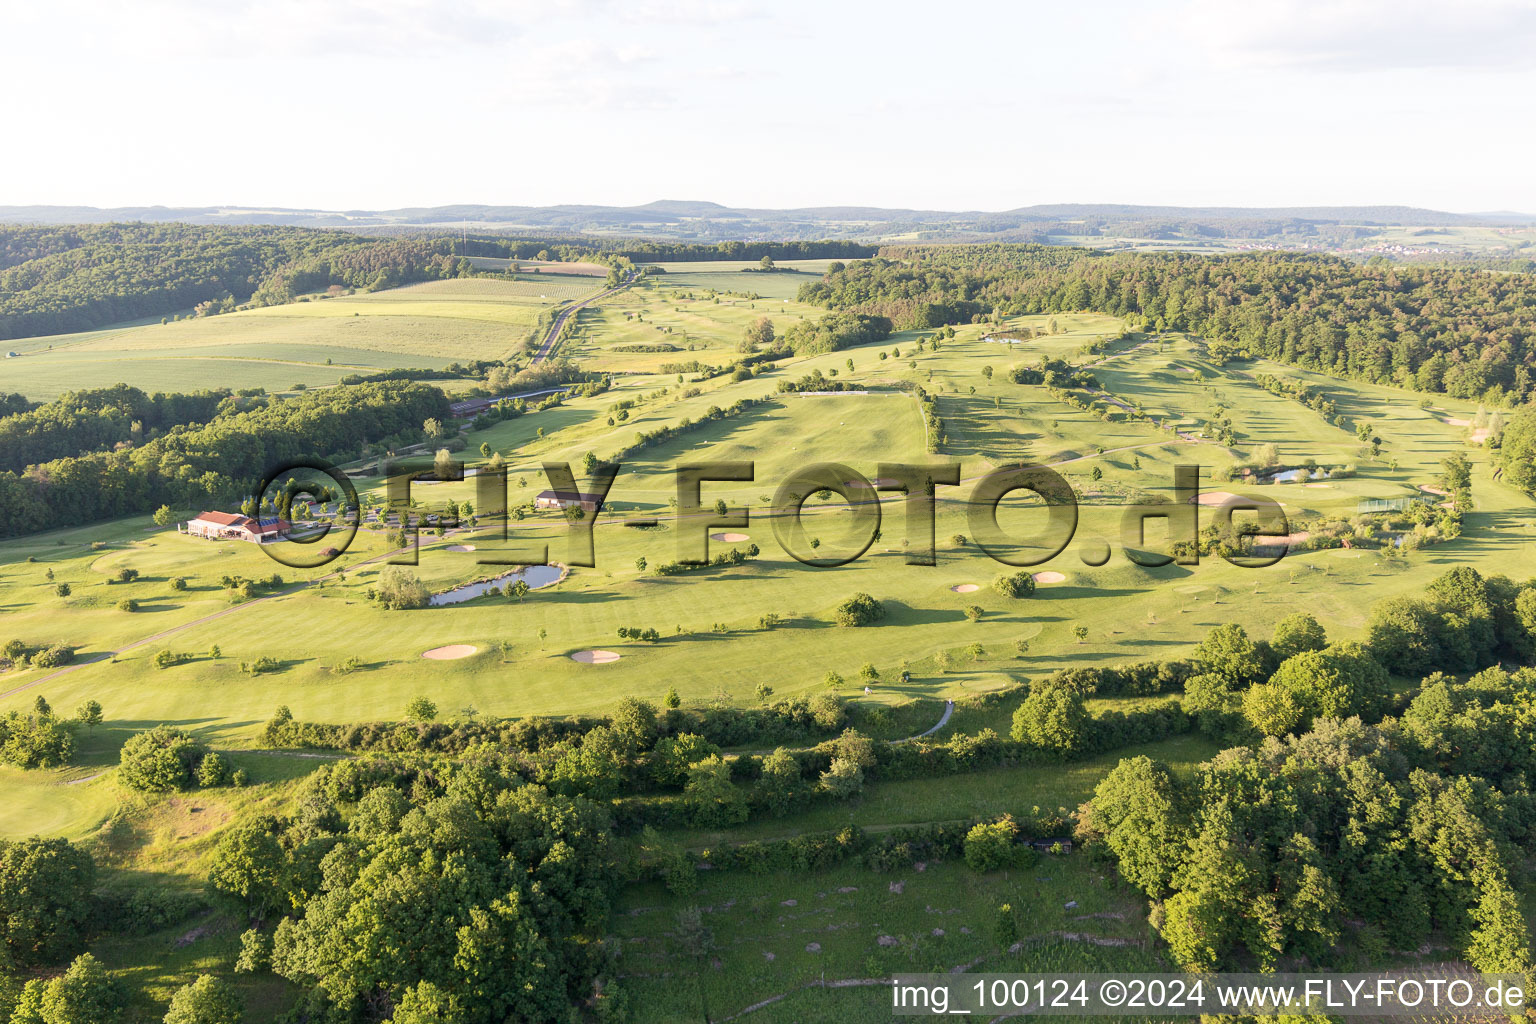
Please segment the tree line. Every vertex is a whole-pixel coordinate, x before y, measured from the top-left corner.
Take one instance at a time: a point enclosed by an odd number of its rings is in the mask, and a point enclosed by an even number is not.
[[[1203,336],[1215,357],[1263,357],[1349,378],[1500,404],[1524,401],[1533,391],[1532,363],[1536,361],[1536,276],[1451,266],[1356,263],[1330,256],[1273,252],[1217,256],[1176,253],[1136,254],[1027,245],[885,247],[877,259],[832,266],[822,280],[801,285],[801,301],[890,317],[898,328],[927,327],[991,316],[1094,311],[1118,316],[1149,329],[1187,331]]]
[[[52,402],[8,415],[0,415],[0,470],[23,471],[26,467],[55,459],[139,444],[154,439],[167,429],[179,425],[202,423],[234,408],[223,403],[232,396],[228,390],[205,390],[188,394],[158,392],[151,397],[138,388],[119,384],[106,388],[67,392]]]
[[[420,440],[426,420],[450,420],[449,398],[435,386],[408,382],[382,382],[303,393],[300,397],[256,405],[193,427],[175,427],[163,435],[136,447],[55,459],[31,467],[23,473],[0,471],[0,536],[12,536],[152,511],[163,504],[184,507],[237,503],[255,491],[266,474],[296,459],[322,457],[339,464],[357,457],[365,445],[376,443],[405,444]]]
[[[1152,899],[1151,921],[1181,965],[1198,969],[1273,969],[1282,958],[1341,971],[1353,963],[1377,964],[1388,950],[1414,949],[1435,932],[1446,935],[1478,971],[1526,971],[1531,957],[1516,885],[1536,844],[1536,759],[1526,738],[1536,726],[1536,669],[1490,667],[1496,659],[1529,664],[1536,639],[1536,588],[1459,566],[1430,583],[1423,597],[1390,599],[1374,607],[1363,644],[1329,644],[1319,623],[1303,612],[1282,621],[1269,641],[1254,641],[1235,623],[1215,628],[1194,652],[1199,673],[1186,681],[1183,703],[1205,732],[1238,743],[1187,778],[1145,757],[1122,760],[1078,814],[1077,835],[1113,857],[1122,876]],[[1393,695],[1387,669],[1423,680],[1406,695]],[[1070,709],[1073,697],[1046,690],[1039,699]],[[1060,710],[1047,723],[1071,722]]]
[[[197,226],[181,224],[106,224],[63,227],[0,226],[0,340],[81,331],[133,319],[170,315],[202,306],[201,312],[216,312],[249,301],[262,305],[291,301],[296,294],[335,285],[369,290],[471,272],[467,262],[454,256],[451,238],[375,239],[344,231],[265,226]]]

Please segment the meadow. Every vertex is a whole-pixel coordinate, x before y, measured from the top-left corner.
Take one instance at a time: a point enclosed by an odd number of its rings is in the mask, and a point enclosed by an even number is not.
[[[889,1021],[890,987],[873,980],[903,972],[994,971],[1145,971],[1166,969],[1148,949],[1146,918],[1133,892],[1106,882],[1104,869],[1082,857],[1045,857],[1034,867],[977,875],[960,862],[920,863],[888,875],[848,866],[808,876],[802,873],[717,873],[684,902],[656,884],[630,887],[614,918],[623,947],[621,963],[635,1022],[699,1019],[703,1008],[719,1021],[756,1006],[744,1019],[767,1022],[816,1020]],[[675,938],[675,913],[687,902],[699,906],[715,946],[704,963],[687,954]],[[1018,919],[1018,949],[1002,946],[994,935],[998,907],[1010,903]]]
[[[0,389],[20,392],[40,402],[69,390],[127,383],[148,391],[185,391],[224,386],[285,391],[297,384],[313,387],[333,384],[344,375],[401,367],[437,369],[455,362],[502,359],[520,351],[522,342],[532,335],[541,310],[593,292],[594,283],[585,278],[520,275],[510,278],[473,278],[426,282],[381,292],[333,297],[311,296],[305,301],[223,314],[6,343],[19,357],[0,362]]]

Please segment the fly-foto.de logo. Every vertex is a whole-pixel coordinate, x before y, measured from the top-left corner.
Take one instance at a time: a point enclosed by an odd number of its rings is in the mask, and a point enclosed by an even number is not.
[[[634,527],[656,527],[666,519],[676,532],[676,564],[708,565],[712,534],[766,520],[779,547],[798,563],[815,568],[844,566],[864,556],[889,530],[887,520],[894,519],[907,565],[935,566],[939,502],[958,504],[976,548],[1002,565],[1026,567],[1047,563],[1068,549],[1079,529],[1079,498],[1068,481],[1046,465],[1003,466],[962,482],[960,463],[878,463],[873,479],[840,462],[809,464],[780,481],[767,507],[756,509],[708,498],[710,486],[760,482],[751,461],[682,463],[674,468],[675,498],[665,514],[615,516],[609,503],[623,464],[596,462],[581,483],[568,463],[544,462],[541,467],[550,486],[535,498],[533,510],[558,512],[565,522],[563,565],[598,566],[597,526],[602,518]],[[287,544],[262,546],[269,556],[290,567],[319,568],[347,551],[361,523],[394,531],[402,549],[388,560],[397,564],[417,564],[421,528],[463,528],[471,521],[454,502],[435,512],[419,506],[413,483],[466,481],[464,463],[455,460],[400,466],[386,479],[383,503],[366,508],[349,477],[328,465],[313,459],[270,472],[259,505],[284,517]],[[1202,504],[1197,465],[1178,465],[1167,497],[1125,506],[1119,522],[1119,544],[1127,560],[1142,567],[1199,564],[1203,510],[1223,543],[1213,549],[1226,561],[1248,569],[1271,566],[1284,557],[1289,526],[1281,504],[1269,498],[1225,495],[1213,507]],[[528,506],[510,507],[507,469],[482,467],[472,471],[475,488],[473,523],[484,543],[503,546],[475,553],[477,563],[491,565],[529,565],[550,563],[550,536],[534,538],[518,528]],[[807,502],[832,500],[848,514],[840,542],[824,545],[806,529]],[[1077,554],[1086,565],[1100,566],[1113,557],[1109,541],[1095,536],[1081,540]],[[1029,525],[1005,528],[998,513],[1006,507],[1023,511]],[[1149,523],[1157,521],[1166,539],[1156,547],[1149,540]],[[318,504],[331,518],[293,516],[293,509],[313,510]]]

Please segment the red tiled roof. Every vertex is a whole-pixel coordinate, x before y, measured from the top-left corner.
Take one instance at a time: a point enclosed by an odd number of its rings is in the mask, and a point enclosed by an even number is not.
[[[243,515],[214,511],[201,513],[192,521],[199,521],[206,522],[221,526],[243,526],[252,522],[249,518]]]
[[[192,521],[207,523],[218,526],[245,530],[253,534],[263,534],[288,532],[292,525],[286,520],[275,520],[260,522],[247,516],[214,511],[201,513]]]

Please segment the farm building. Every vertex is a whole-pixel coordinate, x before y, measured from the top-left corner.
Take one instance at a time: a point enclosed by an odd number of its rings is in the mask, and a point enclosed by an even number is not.
[[[542,509],[564,509],[578,507],[589,513],[596,513],[601,506],[603,499],[600,495],[581,492],[545,490],[535,498],[535,507]]]
[[[271,519],[257,520],[243,515],[214,512],[202,512],[196,517],[186,522],[180,532],[207,539],[231,539],[263,544],[284,540],[290,530],[290,523],[281,519]]]
[[[462,419],[476,416],[494,406],[499,399],[493,398],[477,398],[454,403],[450,406],[451,416]]]

